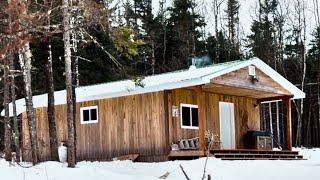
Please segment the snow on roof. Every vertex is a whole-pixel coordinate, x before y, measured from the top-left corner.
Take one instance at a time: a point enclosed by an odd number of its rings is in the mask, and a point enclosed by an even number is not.
[[[76,88],[77,102],[80,102],[93,100],[139,94],[179,88],[204,84],[209,83],[211,79],[236,70],[250,65],[254,65],[294,95],[293,99],[305,98],[305,94],[299,89],[258,58],[252,58],[247,60],[241,60],[217,64],[210,66],[196,69],[192,68],[186,70],[178,71],[145,77],[142,81],[145,87],[138,86],[131,80],[126,80],[80,87]],[[47,106],[47,94],[33,96],[33,102],[34,108]],[[66,104],[66,91],[64,90],[54,92],[55,101],[55,105]],[[25,100],[23,99],[16,100],[17,114],[19,114],[25,111]],[[12,116],[12,103],[9,104],[10,112],[10,116]],[[4,111],[2,111],[0,115],[4,115]]]

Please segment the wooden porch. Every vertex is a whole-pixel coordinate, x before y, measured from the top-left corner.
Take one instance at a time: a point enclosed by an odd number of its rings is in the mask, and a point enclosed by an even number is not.
[[[300,156],[298,151],[283,150],[263,150],[243,149],[212,149],[209,156],[211,156],[222,159],[223,160],[304,160],[302,155],[301,154]],[[170,151],[169,157],[171,160],[186,159],[192,159],[201,157],[205,157],[206,155],[205,151],[195,150],[172,150],[174,151]]]
[[[254,79],[248,77],[248,68],[243,68],[227,74],[211,79],[209,83],[165,92],[165,100],[168,111],[166,115],[168,123],[168,127],[167,132],[168,136],[168,144],[179,144],[179,141],[191,139],[197,137],[198,139],[196,149],[192,146],[186,148],[179,145],[178,150],[172,150],[168,155],[170,159],[191,159],[206,156],[206,143],[205,134],[207,130],[218,136],[222,144],[210,150],[210,156],[214,156],[226,160],[249,160],[253,159],[288,160],[304,159],[298,152],[292,150],[292,140],[291,99],[294,95],[271,78],[258,69],[256,69],[256,75]],[[262,102],[275,101],[283,101],[286,111],[286,141],[282,146],[287,150],[277,151],[273,151],[272,147],[265,149],[258,148],[258,144],[255,137],[247,138],[248,132],[262,130],[260,126],[260,105]],[[178,112],[174,117],[171,106],[180,107],[182,103],[196,105],[198,114],[197,118],[199,126],[195,129],[188,129],[182,126],[182,116]],[[231,117],[220,116],[228,113],[221,112],[222,103],[228,103],[232,105],[230,109]],[[223,128],[221,119],[229,121],[231,118],[230,125],[231,129],[221,129]]]

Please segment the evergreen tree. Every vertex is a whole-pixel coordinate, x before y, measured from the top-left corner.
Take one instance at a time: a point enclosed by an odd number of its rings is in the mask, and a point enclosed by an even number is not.
[[[253,55],[261,59],[266,62],[272,67],[275,68],[274,62],[275,60],[275,49],[276,51],[274,40],[275,42],[274,31],[273,22],[271,17],[270,17],[272,13],[274,13],[278,5],[277,0],[263,0],[263,2],[259,1],[259,20],[254,20],[251,26],[251,30],[252,34],[248,36],[250,42],[249,46],[252,50]]]
[[[310,67],[311,68],[307,68],[311,71],[309,74],[309,80],[310,78],[312,82],[319,82],[320,80],[320,27],[317,27],[313,33],[313,38],[311,41],[311,47],[309,51],[308,52],[308,56]]]
[[[227,10],[226,10],[228,22],[227,21],[228,33],[228,39],[229,43],[228,52],[228,59],[229,61],[237,59],[241,58],[240,57],[240,46],[238,30],[239,26],[239,10],[240,6],[238,1],[236,0],[228,0],[227,3]]]
[[[184,69],[189,67],[191,63],[191,58],[201,53],[200,49],[204,48],[203,47],[203,42],[200,41],[201,34],[197,29],[205,25],[203,17],[196,13],[192,10],[195,5],[191,0],[173,0],[173,7],[169,8],[170,18],[168,19],[168,23],[167,30],[168,28],[167,39],[167,59],[171,59],[168,63],[170,70],[179,69]],[[197,49],[193,48],[197,46]]]
[[[307,110],[314,113],[308,113],[309,117],[305,119],[307,119],[306,127],[304,135],[304,141],[303,145],[309,147],[318,147],[320,144],[320,120],[319,122],[320,114],[320,83],[319,85],[320,79],[320,27],[317,27],[313,33],[313,38],[311,41],[311,47],[308,53],[308,74],[307,78],[312,82],[318,82],[313,85],[309,85],[311,91],[307,95],[307,100],[306,104],[310,104],[310,107],[306,106]]]
[[[220,63],[230,61],[229,41],[222,31],[219,31],[219,32],[217,37],[211,36],[208,37],[207,42],[208,54],[214,59],[217,50],[219,53],[219,59],[214,61],[216,62],[214,63]]]
[[[136,33],[138,34],[139,38],[143,40],[145,44],[139,47],[139,55],[135,56],[133,59],[134,63],[136,63],[137,72],[140,72],[140,74],[154,74],[156,71],[156,60],[154,56],[154,47],[155,35],[156,37],[154,26],[155,28],[155,23],[153,19],[152,8],[152,1],[150,0],[134,0],[135,17],[140,23],[136,25],[138,30]]]

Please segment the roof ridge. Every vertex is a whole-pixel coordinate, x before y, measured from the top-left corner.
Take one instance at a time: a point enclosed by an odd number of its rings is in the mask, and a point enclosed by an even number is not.
[[[220,63],[218,63],[195,69],[196,71],[198,70],[202,70],[204,69],[213,67],[223,65],[229,64],[233,64],[239,62],[247,61],[255,59],[256,58],[250,58],[248,59],[241,59],[232,61],[228,61]],[[140,76],[143,77],[144,79],[146,78],[153,77],[162,76],[170,74],[182,72],[186,72],[190,70],[188,69],[180,69],[182,70],[177,70],[163,73],[151,75],[144,76]],[[78,88],[82,88],[95,86],[109,84],[113,83],[117,83],[132,80],[130,79],[121,79],[123,80],[119,80],[113,81],[105,82],[94,84],[87,85],[76,87]],[[203,75],[202,77],[205,76],[207,75]]]

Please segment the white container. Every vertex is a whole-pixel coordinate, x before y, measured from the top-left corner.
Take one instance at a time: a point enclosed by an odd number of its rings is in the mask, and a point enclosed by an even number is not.
[[[58,151],[59,161],[63,163],[67,162],[67,147],[66,147],[62,144],[64,144],[63,141],[59,147],[58,146]]]

